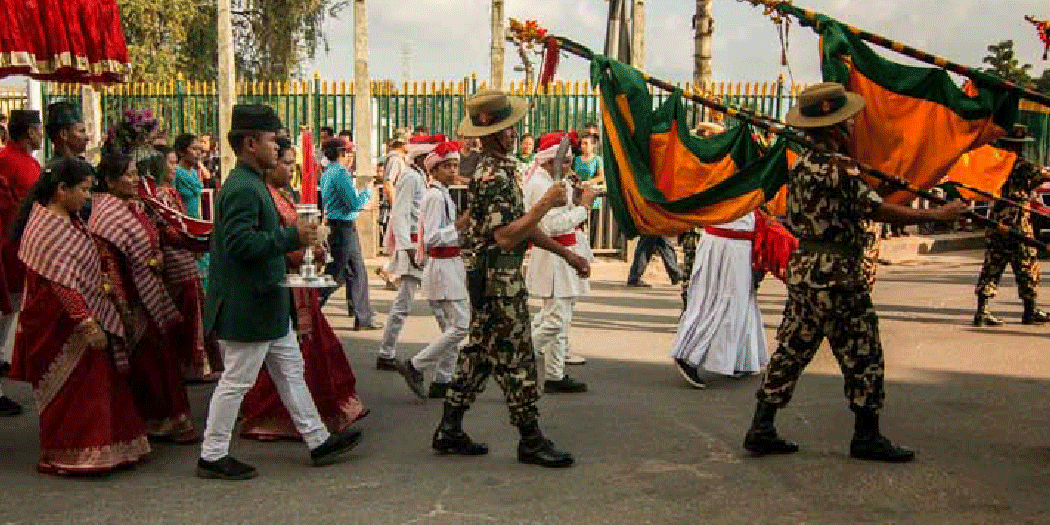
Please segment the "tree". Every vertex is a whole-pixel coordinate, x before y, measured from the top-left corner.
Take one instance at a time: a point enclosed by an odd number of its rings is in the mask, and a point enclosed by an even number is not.
[[[133,69],[131,81],[169,81],[180,71],[189,80],[215,80],[217,73],[216,34],[217,12],[215,3],[196,0],[118,0]],[[240,77],[252,80],[282,81],[301,75],[303,62],[314,57],[319,48],[328,49],[322,25],[328,18],[337,16],[348,4],[346,0],[231,0],[237,68]]]
[[[1015,56],[1013,40],[1006,40],[986,47],[990,55],[983,58],[983,63],[991,65],[984,70],[1024,87],[1032,86],[1032,78],[1029,74],[1032,64],[1021,64]]]
[[[1045,94],[1050,95],[1050,68],[1046,68],[1043,72],[1041,76],[1034,81],[1034,88],[1038,91]]]

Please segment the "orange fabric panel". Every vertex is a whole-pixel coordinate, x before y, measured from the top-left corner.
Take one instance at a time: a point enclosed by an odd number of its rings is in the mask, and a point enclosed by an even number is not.
[[[950,169],[944,180],[946,182],[958,182],[992,194],[999,198],[1001,188],[1010,174],[1017,159],[1017,154],[988,145],[985,145],[962,155]],[[960,188],[960,192],[965,198],[973,200],[989,200],[989,198]]]
[[[939,183],[958,158],[966,151],[990,142],[1004,135],[1005,131],[989,119],[977,120],[966,120],[947,108],[936,103],[894,93],[874,83],[851,67],[849,90],[864,96],[867,107],[856,116],[853,151],[858,161],[888,174],[898,176],[923,189],[928,189]],[[885,197],[887,202],[903,204],[913,199],[915,195],[905,192],[896,192]],[[869,181],[877,189],[878,181]]]
[[[665,209],[660,205],[647,200],[642,196],[635,182],[635,174],[630,171],[630,165],[621,140],[608,112],[602,112],[608,141],[620,171],[620,185],[627,211],[634,220],[637,230],[643,234],[670,236],[677,235],[695,227],[725,223],[737,219],[763,204],[764,194],[759,190],[688,213],[674,213]]]
[[[775,217],[784,216],[787,212],[787,194],[788,186],[785,184],[777,193],[777,194],[764,205],[769,214]]]
[[[656,187],[661,191],[668,200],[675,200],[689,196],[720,182],[735,174],[738,169],[732,156],[728,155],[717,163],[705,163],[698,159],[682,142],[678,134],[678,122],[673,120],[669,132],[651,134],[650,143],[651,169]]]

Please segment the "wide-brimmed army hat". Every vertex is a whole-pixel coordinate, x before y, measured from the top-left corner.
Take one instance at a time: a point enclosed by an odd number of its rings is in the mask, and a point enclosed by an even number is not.
[[[846,91],[842,84],[831,82],[815,84],[807,88],[800,93],[798,103],[790,109],[785,119],[788,125],[799,128],[817,128],[835,125],[848,119],[862,110],[865,106],[865,101],[863,97],[857,94]]]
[[[489,135],[516,124],[525,116],[528,110],[528,102],[522,98],[510,96],[500,90],[482,90],[466,101],[467,114],[461,122],[458,128],[458,135],[468,137],[480,137]]]

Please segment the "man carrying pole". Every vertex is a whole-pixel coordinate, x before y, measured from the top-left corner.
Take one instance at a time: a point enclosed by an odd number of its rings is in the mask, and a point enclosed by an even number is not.
[[[788,298],[777,336],[780,344],[771,359],[763,384],[757,393],[758,402],[752,426],[747,433],[743,447],[755,455],[794,453],[799,446],[778,436],[774,424],[775,411],[787,405],[801,374],[826,336],[845,376],[845,394],[857,419],[849,454],[860,459],[896,462],[910,461],[915,456],[911,450],[893,444],[879,432],[879,413],[883,405],[884,364],[877,319],[861,265],[867,225],[872,220],[903,223],[931,221],[953,222],[966,207],[963,202],[953,202],[934,209],[921,210],[887,203],[857,176],[857,166],[827,154],[811,151],[803,155],[788,176],[787,227],[799,238],[800,246],[791,257],[787,272]],[[845,153],[852,127],[852,117],[864,108],[864,99],[835,83],[821,83],[804,90],[797,105],[788,112],[786,123],[806,132],[812,140],[829,151]]]
[[[984,263],[976,286],[977,308],[973,322],[973,326],[998,326],[1004,323],[987,311],[987,302],[996,295],[998,284],[1007,264],[1012,267],[1017,285],[1018,292],[1023,304],[1022,323],[1026,325],[1043,324],[1050,321],[1050,315],[1038,309],[1036,301],[1040,274],[1036,248],[1026,245],[996,228],[990,228],[986,234],[987,242]],[[1017,159],[1009,176],[1002,187],[1001,197],[1019,203],[1029,202],[1033,190],[1047,180],[1047,176],[1037,167],[1022,156],[1024,143],[1033,140],[1027,134],[1027,126],[1016,124],[1008,136],[1000,139],[1000,147],[1016,154]],[[1000,200],[992,206],[990,218],[1013,227],[1030,237],[1035,237],[1030,214],[1026,207],[1008,205]]]

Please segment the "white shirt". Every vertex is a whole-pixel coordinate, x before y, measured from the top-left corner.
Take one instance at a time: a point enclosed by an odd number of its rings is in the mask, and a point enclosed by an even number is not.
[[[460,236],[455,226],[457,209],[446,186],[435,179],[425,191],[421,206],[421,228],[422,244],[425,250],[438,247],[460,247]],[[464,300],[468,298],[466,286],[466,272],[462,257],[442,258],[427,257],[422,279],[422,291],[429,300]]]
[[[416,244],[410,237],[418,232],[420,203],[425,189],[425,176],[414,167],[402,171],[397,180],[388,228],[388,235],[392,242],[393,254],[389,271],[395,275],[411,275],[419,278],[422,272],[412,264],[406,250],[416,249]]]
[[[535,246],[531,251],[526,277],[526,285],[530,294],[537,297],[577,297],[589,292],[588,280],[582,278],[561,256]],[[577,244],[568,248],[573,252],[589,260],[592,258],[587,237],[576,230],[588,217],[588,209],[581,206],[564,206],[550,210],[539,223],[539,228],[547,235],[553,237],[572,233],[576,234]],[[524,186],[524,200],[526,209],[532,209],[554,183],[547,171],[538,166]],[[566,186],[569,202],[572,202],[572,188]]]

